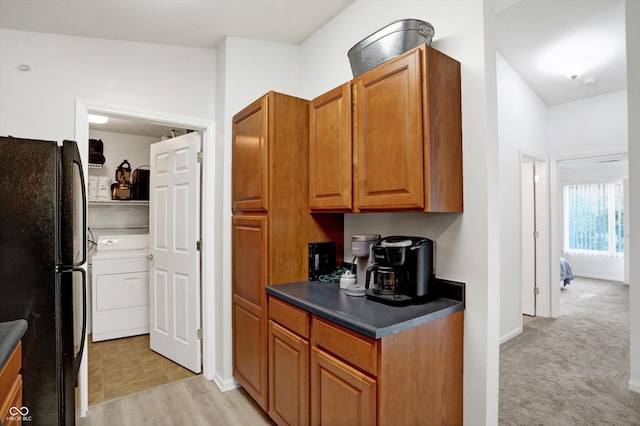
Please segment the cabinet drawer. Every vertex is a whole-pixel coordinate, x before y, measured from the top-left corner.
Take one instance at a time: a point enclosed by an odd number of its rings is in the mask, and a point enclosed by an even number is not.
[[[343,327],[333,324],[318,317],[314,316],[312,323],[312,339],[315,346],[319,346],[339,357],[351,363],[355,366],[375,376],[377,375],[377,341],[358,334]]]
[[[269,318],[274,321],[280,324],[291,331],[309,340],[310,332],[310,317],[309,313],[290,304],[273,297],[269,297]]]

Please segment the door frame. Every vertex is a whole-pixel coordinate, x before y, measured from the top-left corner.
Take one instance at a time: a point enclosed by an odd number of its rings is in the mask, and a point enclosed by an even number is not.
[[[193,129],[202,133],[201,151],[203,152],[203,160],[201,170],[201,183],[200,214],[202,243],[201,260],[214,256],[214,215],[217,199],[216,195],[215,122],[197,117],[192,117],[105,103],[83,99],[76,99],[75,119],[75,137],[77,141],[89,141],[89,126],[88,117],[89,113],[102,114],[120,118],[151,122],[155,124]],[[215,356],[215,308],[214,299],[216,268],[216,262],[201,262],[201,306],[209,309],[201,309],[203,337],[202,346],[202,364],[204,377],[209,380],[214,379],[216,361]],[[78,380],[79,388],[84,392],[78,392],[80,403],[80,417],[86,417],[88,410],[88,367],[86,342]],[[88,151],[80,150],[85,177],[88,172]]]
[[[616,155],[628,155],[628,150],[615,149],[552,157],[549,162],[550,176],[550,187],[551,237],[551,245],[550,252],[552,264],[550,269],[551,277],[551,309],[550,316],[553,318],[559,318],[561,314],[561,288],[559,284],[560,270],[560,264],[559,260],[563,253],[564,241],[564,208],[563,191],[560,178],[560,171],[563,161],[590,159],[601,157],[608,157]],[[628,254],[627,250],[628,248],[625,243],[625,261],[627,261]],[[627,194],[625,191],[625,208],[627,208],[628,202]],[[629,217],[625,211],[625,218]]]
[[[520,169],[521,209],[520,213],[521,221],[520,233],[521,263],[520,270],[521,314],[536,316],[537,297],[534,292],[534,289],[539,287],[539,283],[540,277],[537,270],[537,261],[538,244],[533,235],[536,231],[537,227],[536,216],[536,195],[535,182],[536,164],[535,160],[523,155],[521,158]],[[530,273],[534,274],[531,282]],[[534,307],[529,307],[532,301]]]
[[[536,284],[538,287],[539,293],[536,298],[536,316],[549,317],[552,315],[552,309],[551,262],[551,228],[550,224],[552,215],[551,213],[550,194],[550,172],[549,161],[547,158],[524,151],[520,151],[520,164],[526,161],[535,163],[535,169],[538,180],[535,189],[535,212],[536,228],[539,233],[539,237],[536,246]]]

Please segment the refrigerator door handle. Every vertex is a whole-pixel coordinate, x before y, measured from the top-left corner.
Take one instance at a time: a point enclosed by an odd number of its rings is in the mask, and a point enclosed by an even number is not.
[[[77,165],[79,174],[80,181],[80,185],[82,197],[82,210],[83,236],[82,240],[83,244],[82,257],[81,261],[74,264],[74,266],[79,266],[83,264],[87,261],[87,227],[88,223],[87,216],[87,198],[86,193],[85,180],[80,154],[77,148],[77,144],[74,144],[75,149],[73,151],[73,162]]]
[[[61,166],[60,205],[60,221],[61,243],[59,264],[64,267],[73,267],[80,266],[87,262],[87,205],[85,181],[80,155],[77,143],[73,141],[64,140],[61,152],[62,162]],[[76,224],[82,220],[81,228]],[[76,256],[81,259],[77,261]]]
[[[85,343],[87,327],[87,285],[86,272],[83,268],[79,267],[75,267],[71,269],[71,273],[76,272],[81,273],[82,277],[82,330],[80,336],[80,342],[78,352],[74,357],[73,367],[74,377],[76,382],[75,384],[77,387],[78,374],[83,355]]]

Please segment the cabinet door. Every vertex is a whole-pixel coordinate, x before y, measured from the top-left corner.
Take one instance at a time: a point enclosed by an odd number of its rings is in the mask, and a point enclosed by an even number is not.
[[[310,105],[309,195],[309,202],[311,210],[352,210],[352,150],[351,127],[351,95],[350,84],[347,83],[328,92],[313,100]]]
[[[279,425],[299,425],[303,426],[309,424],[309,345],[307,341],[270,320],[269,325],[269,416]]]
[[[22,375],[19,373],[22,367],[22,342],[19,341],[6,361],[5,365],[0,370],[0,424],[15,426],[22,424],[22,417],[10,411],[11,406],[19,408],[23,407],[22,399],[23,389],[23,384]]]
[[[263,216],[245,216],[239,215],[232,218],[232,275],[233,297],[232,313],[233,341],[233,370],[234,376],[263,409],[267,409],[268,396],[267,343],[267,315],[265,286],[267,279],[267,233],[266,229],[267,219]]]
[[[381,65],[363,74],[354,80],[355,102],[354,144],[356,149],[357,193],[357,201],[361,210],[372,209],[415,209],[424,208],[423,147],[421,51],[417,49],[405,55]]]
[[[311,354],[311,421],[313,425],[343,425],[347,426],[360,425],[376,425],[376,381],[364,374],[313,346]]]
[[[23,424],[21,414],[16,415],[11,409],[13,407],[20,409],[23,407],[22,397],[23,391],[23,384],[22,375],[18,374],[16,377],[9,390],[4,401],[0,401],[0,419],[4,421],[3,425],[8,426],[19,426]]]
[[[232,138],[232,206],[234,211],[267,211],[268,205],[268,96],[264,96],[248,106],[233,117]]]

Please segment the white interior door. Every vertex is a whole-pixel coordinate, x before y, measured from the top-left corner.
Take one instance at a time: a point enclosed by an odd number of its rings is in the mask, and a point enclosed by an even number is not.
[[[521,293],[522,313],[526,315],[536,316],[536,298],[535,294],[536,280],[536,273],[535,208],[534,171],[534,164],[531,160],[524,159],[521,164],[521,228],[522,232],[521,237]]]
[[[198,336],[201,322],[200,303],[200,252],[197,245],[200,237],[200,170],[198,158],[201,142],[201,133],[194,132],[182,136],[152,144],[150,156],[150,206],[149,210],[150,244],[150,343],[151,349],[196,373],[201,373],[201,341]]]

